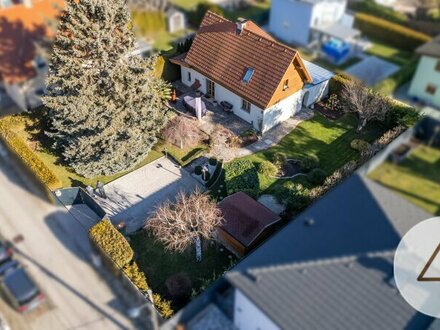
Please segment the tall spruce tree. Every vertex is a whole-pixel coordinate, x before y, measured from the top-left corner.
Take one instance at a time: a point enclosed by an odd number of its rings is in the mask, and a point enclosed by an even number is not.
[[[49,110],[51,127],[47,134],[54,139],[54,145],[62,154],[65,160],[77,173],[87,177],[99,175],[109,175],[132,168],[148,154],[157,140],[156,135],[164,125],[166,109],[165,102],[169,94],[169,85],[154,75],[155,58],[145,59],[129,56],[134,47],[134,36],[131,29],[130,15],[123,0],[67,0],[67,9],[62,16],[55,42],[48,80],[48,93],[43,102]]]

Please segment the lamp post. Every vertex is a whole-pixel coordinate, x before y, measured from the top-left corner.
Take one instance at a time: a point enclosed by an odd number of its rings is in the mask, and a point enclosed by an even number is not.
[[[144,308],[149,308],[149,313],[151,318],[152,328],[153,330],[157,330],[159,329],[158,324],[158,322],[155,308],[154,307],[153,293],[151,289],[147,289],[147,302],[139,306],[131,308],[127,311],[128,316],[131,318],[135,319],[139,317],[141,313]]]

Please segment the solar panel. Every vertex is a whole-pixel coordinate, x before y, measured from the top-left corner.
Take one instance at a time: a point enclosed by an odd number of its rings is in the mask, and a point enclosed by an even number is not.
[[[250,81],[253,75],[255,70],[252,68],[248,68],[243,78],[243,82],[246,84],[248,84]]]

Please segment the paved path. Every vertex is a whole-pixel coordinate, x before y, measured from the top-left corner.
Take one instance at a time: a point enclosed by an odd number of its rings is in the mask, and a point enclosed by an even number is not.
[[[161,158],[134,171],[120,178],[105,185],[105,191],[108,199],[97,198],[98,203],[102,206],[107,213],[114,222],[124,221],[127,226],[127,231],[130,232],[140,229],[143,225],[150,212],[159,204],[167,199],[173,199],[178,192],[182,190],[187,192],[194,190],[196,186],[202,188],[195,179],[191,177],[187,171],[179,167],[169,159]]]
[[[0,232],[6,239],[11,240],[18,235],[23,235],[23,241],[15,245],[17,250],[16,254],[40,286],[48,298],[48,302],[37,309],[26,315],[19,315],[0,299],[0,309],[13,330],[36,329],[40,330],[81,329],[126,329],[133,328],[131,321],[125,316],[126,308],[115,296],[112,290],[98,275],[88,261],[90,259],[78,247],[73,236],[65,232],[59,222],[75,221],[67,211],[56,207],[41,199],[35,189],[16,172],[14,163],[8,163],[3,151],[0,155]]]

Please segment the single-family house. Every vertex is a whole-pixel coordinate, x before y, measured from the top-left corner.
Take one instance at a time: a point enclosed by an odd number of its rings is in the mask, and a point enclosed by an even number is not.
[[[260,244],[263,240],[271,235],[274,231],[274,225],[281,220],[280,216],[273,212],[265,206],[243,192],[238,192],[225,198],[219,203],[219,207],[222,213],[224,220],[222,224],[217,230],[217,239],[231,251],[238,256],[243,256]]]
[[[393,275],[393,261],[394,253],[401,239],[413,226],[432,216],[400,196],[366,177],[354,174],[307,209],[226,273],[224,277],[187,306],[160,328],[165,330],[178,328],[190,330],[203,329],[269,330],[290,329],[373,329],[381,330],[427,329],[434,319],[418,312],[399,295]]]
[[[412,80],[409,91],[409,94],[414,100],[423,102],[427,105],[440,109],[440,36],[438,36],[431,41],[419,47],[416,51],[420,58],[416,72]]]
[[[53,31],[48,27],[48,22],[57,18],[61,9],[65,7],[63,0],[42,0],[38,1],[26,0],[26,1],[14,3],[9,6],[0,10],[0,39],[2,42],[2,47],[0,47],[0,89],[4,91],[22,111],[41,105],[41,97],[45,92],[45,81],[48,70],[48,66],[43,52],[38,52],[37,45],[42,45],[53,35]]]
[[[211,12],[207,12],[196,35],[189,51],[172,58],[171,62],[181,66],[181,83],[199,90],[208,98],[219,102],[226,101],[231,104],[233,113],[244,120],[252,124],[255,129],[263,133],[296,114],[304,107],[309,107],[327,95],[328,91],[328,85],[332,73],[304,61],[300,56],[299,52],[277,41],[253,22],[242,19],[235,23]]]
[[[354,21],[354,17],[346,13],[347,0],[274,0],[271,4],[269,23],[269,30],[274,36],[287,43],[309,48],[318,51],[329,60],[338,63],[345,61],[351,56],[357,55],[360,49],[357,41],[360,35],[360,31],[353,28]]]

